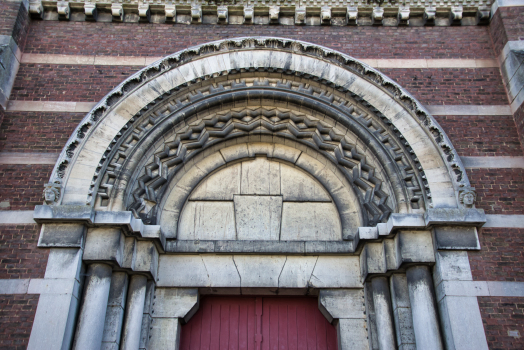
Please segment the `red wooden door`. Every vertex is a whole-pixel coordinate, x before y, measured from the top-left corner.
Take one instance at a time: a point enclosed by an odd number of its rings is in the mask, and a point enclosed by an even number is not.
[[[236,349],[259,350],[337,350],[337,337],[335,327],[330,324],[319,311],[316,298],[303,297],[215,297],[202,297],[199,310],[188,323],[182,327],[181,340],[181,350],[206,350],[210,349],[223,350]]]

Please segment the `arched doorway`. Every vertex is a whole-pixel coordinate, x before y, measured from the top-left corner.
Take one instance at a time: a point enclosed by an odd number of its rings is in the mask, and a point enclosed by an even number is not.
[[[71,249],[67,254],[56,251],[56,261],[67,261],[78,268],[68,270],[81,280],[82,265],[87,268],[84,292],[68,308],[68,338],[76,349],[87,349],[95,333],[102,343],[108,333],[130,348],[175,349],[179,344],[181,328],[199,311],[201,296],[280,295],[318,295],[318,308],[329,324],[336,326],[338,349],[388,348],[403,345],[425,349],[442,349],[462,326],[448,322],[446,300],[435,298],[435,282],[454,268],[440,251],[479,249],[476,228],[486,220],[470,201],[474,195],[460,160],[444,132],[427,111],[407,92],[376,70],[348,56],[308,43],[277,38],[243,38],[206,44],[173,54],[136,73],[104,98],[83,120],[62,152],[48,187],[55,194],[36,210],[35,218],[45,224],[40,244]],[[73,321],[78,307],[78,322]],[[36,335],[29,344],[37,344]]]

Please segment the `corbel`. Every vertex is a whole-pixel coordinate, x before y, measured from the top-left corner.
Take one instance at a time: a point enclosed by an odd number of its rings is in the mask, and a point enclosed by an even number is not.
[[[97,11],[96,4],[90,2],[86,2],[84,5],[84,9],[86,18],[86,21],[96,21],[97,19]]]
[[[218,6],[217,11],[217,19],[219,24],[227,24],[228,22],[228,6]]]
[[[357,25],[358,13],[358,8],[356,7],[348,7],[347,10],[347,16],[346,14],[347,24],[350,25]]]
[[[331,12],[331,8],[328,6],[325,6],[321,7],[321,13],[320,17],[322,25],[323,24],[331,24],[331,16],[332,18]]]
[[[244,24],[251,24],[253,23],[254,15],[254,8],[250,5],[245,5],[243,9],[244,19]]]
[[[124,11],[123,6],[122,4],[118,4],[114,3],[111,5],[111,9],[113,20],[114,22],[115,20],[121,22],[124,20]]]
[[[57,11],[59,16],[59,20],[69,20],[70,16],[70,9],[69,2],[65,1],[58,1],[57,4]]]
[[[490,9],[486,7],[479,7],[477,11],[476,17],[476,21],[477,25],[485,25],[489,24],[490,18]]]
[[[43,7],[42,2],[39,0],[30,0],[29,3],[29,12],[32,18],[37,19],[43,19],[44,10]]]
[[[460,25],[463,15],[463,7],[461,6],[452,6],[451,8],[450,15],[450,19],[451,25]]]
[[[145,3],[139,3],[138,8],[139,15],[141,23],[142,22],[150,22],[150,9],[149,4]]]
[[[270,6],[269,9],[269,17],[270,23],[278,23],[280,8],[279,6]]]
[[[164,8],[165,14],[166,19],[168,19],[174,22],[176,21],[176,6],[173,4],[166,4]]]
[[[200,5],[195,4],[191,6],[191,23],[201,23],[202,21],[202,9]]]
[[[435,25],[436,13],[436,7],[426,7],[424,13],[424,15],[425,25],[429,25],[430,26]]]
[[[399,7],[398,18],[398,25],[401,26],[405,26],[409,25],[409,23],[410,11],[409,6],[401,6]]]
[[[306,20],[306,8],[304,7],[297,7],[295,11],[295,24],[305,24]]]
[[[373,25],[382,25],[382,23],[384,16],[384,8],[380,7],[375,7],[377,8],[373,8],[372,17],[372,19]]]

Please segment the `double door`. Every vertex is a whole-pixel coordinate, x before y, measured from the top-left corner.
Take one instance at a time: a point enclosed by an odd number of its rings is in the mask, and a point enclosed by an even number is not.
[[[238,349],[255,350],[337,350],[337,336],[335,327],[331,325],[319,311],[317,298],[309,297],[230,297],[202,296],[199,310],[187,324],[182,327],[181,336],[181,350],[234,350]]]

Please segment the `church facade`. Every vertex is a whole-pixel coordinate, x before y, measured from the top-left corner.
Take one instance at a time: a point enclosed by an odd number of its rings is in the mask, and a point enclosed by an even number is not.
[[[2,1],[0,19],[0,172],[0,348],[5,349],[432,349],[521,349],[524,345],[524,128],[524,4],[523,0],[411,2],[314,1],[292,2],[85,1]]]

